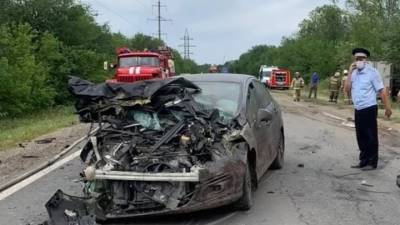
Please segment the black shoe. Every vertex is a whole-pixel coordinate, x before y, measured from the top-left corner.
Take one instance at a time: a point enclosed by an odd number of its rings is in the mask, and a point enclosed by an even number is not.
[[[374,170],[378,167],[374,165],[368,165],[362,168],[360,169],[364,171]]]

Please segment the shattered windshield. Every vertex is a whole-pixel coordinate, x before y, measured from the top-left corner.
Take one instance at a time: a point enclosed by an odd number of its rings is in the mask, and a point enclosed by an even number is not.
[[[212,108],[216,108],[220,110],[223,116],[227,119],[231,119],[237,114],[239,103],[239,98],[241,90],[239,83],[229,82],[203,82],[205,81],[200,82],[196,81],[197,82],[193,82],[200,87],[202,91],[194,95],[196,101]]]
[[[137,57],[121,57],[119,60],[119,67],[121,68],[125,68],[137,66],[157,66],[157,68],[160,64],[158,57],[142,57],[144,56],[139,57],[135,56]]]

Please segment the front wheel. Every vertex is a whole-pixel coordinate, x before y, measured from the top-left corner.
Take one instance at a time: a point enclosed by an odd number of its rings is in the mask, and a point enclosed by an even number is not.
[[[235,207],[236,208],[240,210],[248,210],[252,207],[253,203],[252,183],[251,175],[251,171],[249,162],[247,162],[246,169],[243,186],[243,192],[241,198],[236,202]]]
[[[272,169],[279,169],[283,168],[284,162],[284,151],[285,149],[284,136],[282,132],[280,136],[279,145],[277,150],[277,154],[276,157],[270,167]]]

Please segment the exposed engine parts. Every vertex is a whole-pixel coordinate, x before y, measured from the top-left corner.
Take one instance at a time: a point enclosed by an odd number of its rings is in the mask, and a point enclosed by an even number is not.
[[[71,93],[77,98],[76,107],[82,121],[96,123],[100,128],[98,132],[90,137],[82,151],[81,158],[86,167],[81,174],[85,181],[84,196],[95,202],[96,216],[107,215],[117,216],[138,214],[154,211],[173,210],[189,203],[197,190],[199,181],[206,178],[215,161],[227,161],[232,155],[226,147],[233,145],[227,143],[230,138],[238,136],[234,122],[226,123],[217,109],[209,109],[193,100],[192,95],[200,90],[197,86],[182,78],[167,80],[148,81],[126,85],[122,84],[107,84],[95,85],[77,78],[72,78],[69,85]],[[48,205],[49,215],[56,201],[54,196]],[[232,182],[232,178],[227,177],[222,174],[221,178],[225,182]],[[74,213],[65,211],[67,217]],[[224,163],[219,163],[217,167],[223,167]],[[62,192],[56,195],[62,196]]]

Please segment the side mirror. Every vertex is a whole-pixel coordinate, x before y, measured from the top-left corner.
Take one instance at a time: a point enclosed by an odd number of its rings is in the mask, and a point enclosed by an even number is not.
[[[259,109],[257,113],[257,122],[259,122],[259,123],[264,121],[266,122],[271,121],[273,116],[272,113],[265,109]]]
[[[107,70],[116,68],[116,64],[110,63],[107,62],[109,61],[104,61],[103,65],[103,69],[107,71]]]
[[[106,61],[104,61],[103,65],[103,69],[106,70],[108,70],[108,62]]]

